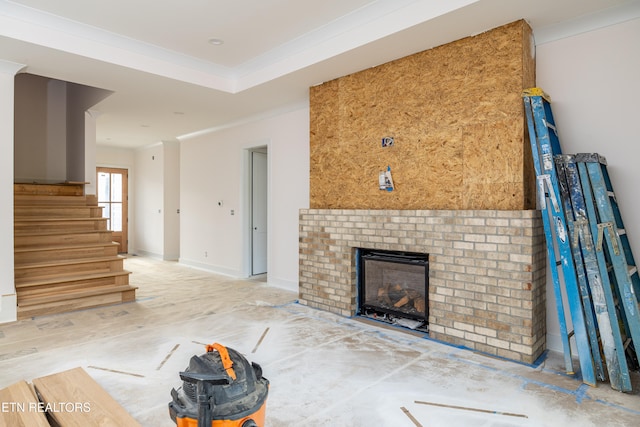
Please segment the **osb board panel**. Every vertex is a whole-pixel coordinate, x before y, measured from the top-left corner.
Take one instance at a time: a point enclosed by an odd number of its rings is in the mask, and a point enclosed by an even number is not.
[[[313,87],[310,91],[311,133],[310,206],[316,209],[528,209],[532,207],[528,180],[532,179],[525,160],[525,131],[521,93],[523,88],[535,86],[529,75],[534,69],[530,43],[531,31],[525,21],[519,21],[476,36],[467,38]],[[378,190],[378,173],[391,166],[395,189],[391,192]],[[392,147],[382,148],[381,138],[392,136],[396,140]]]

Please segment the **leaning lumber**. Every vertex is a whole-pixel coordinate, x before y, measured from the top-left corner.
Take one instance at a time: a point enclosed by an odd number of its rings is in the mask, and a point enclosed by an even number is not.
[[[81,368],[76,368],[66,371],[32,380],[35,388],[45,407],[53,425],[68,427],[112,426],[116,427],[127,426],[141,426],[138,422],[92,378]]]

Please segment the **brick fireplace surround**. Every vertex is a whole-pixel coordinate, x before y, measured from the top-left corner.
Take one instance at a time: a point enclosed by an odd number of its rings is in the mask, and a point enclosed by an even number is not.
[[[429,336],[434,339],[524,363],[534,363],[546,348],[546,297],[545,284],[546,252],[544,232],[540,212],[535,210],[358,210],[304,209],[300,211],[299,288],[299,303],[345,316],[355,316],[357,311],[356,248],[409,251],[429,254]]]

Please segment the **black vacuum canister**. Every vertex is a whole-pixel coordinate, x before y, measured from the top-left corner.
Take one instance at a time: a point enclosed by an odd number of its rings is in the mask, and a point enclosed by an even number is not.
[[[173,399],[169,404],[169,410],[172,420],[180,427],[264,427],[266,403],[270,382],[262,376],[262,368],[256,363],[251,363],[237,351],[217,343],[206,346],[206,353],[200,356],[192,356],[187,369],[179,374],[184,383],[178,390],[172,389],[171,394]]]

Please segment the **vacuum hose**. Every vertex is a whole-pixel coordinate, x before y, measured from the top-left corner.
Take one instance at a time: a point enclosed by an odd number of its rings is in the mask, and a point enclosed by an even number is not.
[[[243,423],[241,427],[258,427],[258,426],[253,420],[249,419]]]

